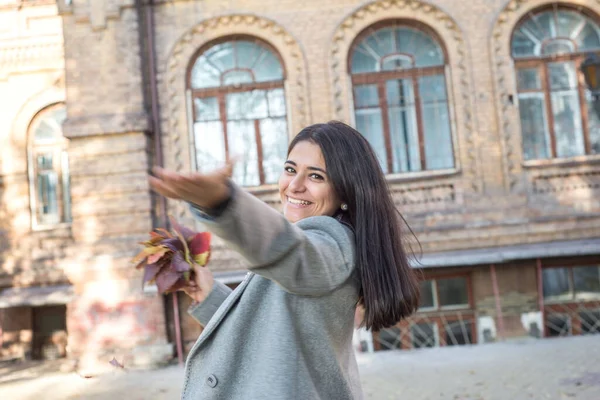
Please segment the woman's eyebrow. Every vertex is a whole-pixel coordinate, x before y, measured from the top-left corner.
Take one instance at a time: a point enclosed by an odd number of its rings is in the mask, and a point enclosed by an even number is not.
[[[307,167],[308,170],[312,170],[319,171],[325,174],[327,174],[327,173],[324,169],[317,167]],[[294,161],[288,160],[287,161],[286,159],[285,164],[290,164],[294,166],[298,166],[297,165]]]

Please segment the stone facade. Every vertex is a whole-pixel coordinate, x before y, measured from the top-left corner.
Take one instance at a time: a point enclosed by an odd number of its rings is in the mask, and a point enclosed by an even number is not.
[[[165,167],[184,172],[194,168],[186,77],[199,49],[221,38],[237,35],[258,38],[272,45],[284,65],[289,138],[308,124],[335,119],[354,124],[348,57],[355,38],[373,24],[389,20],[421,22],[439,36],[447,56],[446,73],[456,167],[451,171],[430,171],[390,175],[389,182],[397,203],[427,254],[561,241],[600,238],[600,167],[598,155],[536,163],[522,162],[518,107],[509,100],[517,94],[509,43],[513,27],[523,16],[540,7],[557,3],[544,0],[476,0],[462,3],[454,0],[305,1],[275,0],[157,0],[153,1],[155,77],[148,76],[149,47],[145,6],[138,10],[133,0],[86,1],[82,0],[34,1],[0,0],[0,200],[0,288],[71,284],[76,292],[67,309],[68,351],[74,358],[122,355],[135,359],[133,347],[158,355],[156,361],[172,354],[173,329],[161,298],[140,291],[140,275],[128,264],[139,242],[160,220],[159,207],[147,188],[146,173],[156,161],[155,140],[160,140]],[[71,178],[72,221],[47,230],[35,229],[30,204],[30,168],[27,157],[29,123],[40,110],[57,103],[66,103],[67,115],[62,131],[68,140]],[[536,263],[532,260],[497,266],[498,285],[507,336],[524,333],[517,322],[522,315],[537,310]],[[490,283],[489,263],[472,261],[469,268],[476,313],[496,318],[496,298]],[[238,259],[217,242],[211,267],[222,277],[243,269]],[[168,202],[168,212],[187,225],[193,222],[184,205]],[[256,194],[275,207],[278,201],[276,187],[269,185],[256,189]],[[159,129],[153,125],[149,83],[156,80]],[[591,14],[600,15],[600,1],[572,0],[568,3],[583,7]],[[185,341],[197,332],[183,316]]]

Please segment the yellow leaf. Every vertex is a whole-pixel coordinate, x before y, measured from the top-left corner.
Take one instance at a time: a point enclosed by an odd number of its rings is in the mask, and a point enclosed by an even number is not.
[[[207,264],[210,253],[211,252],[205,252],[194,256],[194,262],[199,265],[202,266],[206,265]]]

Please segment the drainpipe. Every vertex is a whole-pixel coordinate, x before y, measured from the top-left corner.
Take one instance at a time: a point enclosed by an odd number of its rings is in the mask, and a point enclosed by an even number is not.
[[[543,287],[543,279],[542,266],[542,262],[539,257],[536,261],[537,280],[538,286],[538,306],[541,314],[542,324],[540,331],[540,336],[545,337],[546,335],[546,327],[544,306]]]
[[[140,40],[142,43],[142,55],[141,59],[143,64],[146,63],[147,69],[141,72],[146,75],[150,98],[151,120],[151,133],[153,138],[154,150],[154,165],[161,167],[164,165],[164,160],[162,142],[162,135],[160,121],[159,101],[156,64],[156,58],[154,36],[155,38],[154,4],[154,0],[136,0],[136,6],[138,13],[140,30],[145,28],[145,32],[140,32]],[[183,364],[183,355],[181,331],[179,307],[177,293],[173,293],[172,295],[176,342],[177,353],[179,364]],[[162,196],[154,195],[155,199],[158,203],[157,214],[155,221],[155,226],[166,228],[169,222],[167,217],[168,213],[166,198]]]
[[[496,272],[495,264],[490,264],[490,270],[492,282],[494,297],[495,299],[496,317],[499,335],[503,339],[505,339],[505,334],[501,304],[499,289]]]

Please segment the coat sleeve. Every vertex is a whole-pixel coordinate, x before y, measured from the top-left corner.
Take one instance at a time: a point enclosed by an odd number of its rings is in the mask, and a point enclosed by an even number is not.
[[[287,221],[284,216],[266,204],[240,188],[233,186],[233,195],[226,209],[217,217],[211,217],[193,208],[196,217],[204,224],[206,228],[224,240],[230,248],[237,252],[244,258],[252,272],[274,281],[291,293],[316,296],[326,294],[337,288],[349,278],[354,268],[354,236],[351,230],[332,217],[322,216],[310,217],[293,224]]]
[[[220,306],[231,293],[232,289],[222,283],[215,280],[211,291],[204,301],[193,305],[188,308],[188,313],[203,326],[205,326]]]

